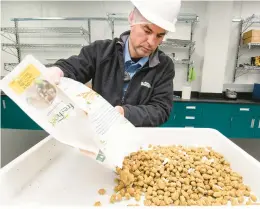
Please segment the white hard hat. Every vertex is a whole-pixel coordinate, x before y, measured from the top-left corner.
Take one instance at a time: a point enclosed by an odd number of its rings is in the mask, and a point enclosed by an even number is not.
[[[131,0],[134,5],[147,20],[160,27],[166,30],[166,31],[175,32],[175,25],[177,21],[177,17],[180,10],[181,4],[181,0],[160,0],[162,1],[156,0]]]

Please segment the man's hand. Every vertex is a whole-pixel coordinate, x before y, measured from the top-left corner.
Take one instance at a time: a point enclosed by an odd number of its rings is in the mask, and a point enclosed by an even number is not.
[[[115,108],[123,117],[124,115],[124,111],[123,107],[119,106],[116,106]]]
[[[50,67],[45,71],[44,75],[47,79],[51,81],[57,85],[60,83],[61,76],[62,77],[64,76],[63,72],[60,68],[56,67]]]

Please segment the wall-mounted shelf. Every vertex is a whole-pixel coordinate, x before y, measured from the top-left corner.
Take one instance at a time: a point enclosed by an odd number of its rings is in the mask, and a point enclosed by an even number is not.
[[[245,23],[249,24],[256,23],[260,23],[260,15],[253,14],[253,15],[248,17],[243,20],[241,20]],[[250,27],[249,25],[247,28]]]
[[[256,74],[260,73],[260,66],[252,66],[246,65],[242,67],[237,67],[236,70],[236,78],[240,77],[241,76],[249,73]]]
[[[81,48],[85,45],[79,44],[2,44],[3,47],[21,48],[25,49],[26,48],[35,48],[33,49],[42,48]]]
[[[7,71],[11,72],[18,64],[19,63],[4,63],[4,69]],[[52,65],[51,63],[47,63],[49,64],[43,64],[47,67],[48,67]]]
[[[49,49],[54,48],[58,49],[73,48],[81,48],[87,43],[91,43],[91,25],[90,18],[82,18],[74,17],[76,18],[70,17],[66,18],[56,17],[47,18],[43,17],[41,18],[35,17],[37,18],[14,18],[10,20],[14,22],[14,27],[5,27],[1,28],[1,35],[12,42],[10,43],[2,43],[2,50],[11,55],[16,56],[18,64],[21,60],[22,49],[43,49],[41,48]],[[34,37],[38,34],[41,39],[50,37],[51,34],[55,38],[59,38],[59,39],[64,37],[69,38],[76,37],[84,39],[84,44],[69,44],[65,43],[53,44],[47,44],[43,43],[43,44],[38,43],[34,44],[26,43],[21,43],[21,34],[28,34]],[[19,27],[19,22],[24,22],[26,21],[83,21],[87,24],[88,30],[81,26],[79,27]],[[5,69],[9,70],[13,65],[6,65],[5,63]],[[93,18],[93,20],[103,20],[106,18]]]
[[[250,66],[244,65],[246,66],[236,68],[240,71],[251,71],[254,72],[252,71],[259,72],[260,74],[260,66]]]
[[[259,48],[260,47],[260,43],[249,43],[245,45],[246,47],[250,49],[253,48]]]
[[[82,27],[43,27],[27,28],[29,27],[19,28],[17,29],[13,27],[5,27],[1,28],[1,31],[9,33],[14,33],[12,34],[19,33],[65,33],[82,35],[85,34],[89,34],[89,32],[85,29]]]
[[[11,72],[13,69],[17,64],[18,63],[4,63],[4,69],[9,72]]]
[[[260,43],[253,43],[243,44],[243,39],[242,37],[244,32],[246,32],[246,30],[254,24],[260,24],[260,15],[256,15],[254,14],[244,19],[233,19],[233,22],[239,22],[239,33],[240,33],[238,42],[238,46],[237,50],[235,68],[233,78],[233,82],[235,82],[236,78],[248,73],[259,73],[259,67],[246,65],[242,67],[240,67],[239,58],[246,52],[242,52],[242,49],[248,49],[246,50],[256,49],[260,49]]]
[[[199,20],[199,19],[198,15],[191,13],[180,13],[177,18],[177,21],[180,22],[187,22],[185,23],[198,22]],[[126,13],[108,13],[107,16],[109,19],[113,19],[121,21],[128,21],[128,14]]]
[[[196,43],[190,40],[186,40],[174,39],[166,39],[166,41],[163,41],[161,45],[159,46],[162,47],[167,47],[182,48],[194,47],[195,44]]]
[[[189,40],[173,39],[169,39],[169,38],[162,42],[162,43],[159,48],[160,48],[163,50],[165,48],[179,48],[188,49],[188,59],[186,59],[180,60],[175,58],[175,54],[173,52],[172,54],[166,53],[172,59],[175,64],[180,64],[187,65],[187,69],[189,73],[189,71],[190,67],[194,65],[194,61],[191,60],[191,57],[195,49],[195,41],[193,41],[193,27],[195,26],[192,26],[191,33],[191,39]],[[187,80],[188,78],[188,72],[187,74]]]
[[[194,64],[194,61],[184,60],[173,60],[173,63],[178,64],[190,65]]]

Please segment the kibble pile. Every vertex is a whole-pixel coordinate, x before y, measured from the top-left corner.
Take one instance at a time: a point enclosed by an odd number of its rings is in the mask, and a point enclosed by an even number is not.
[[[133,197],[138,203],[143,195],[144,199],[144,205],[149,206],[165,206],[172,205],[189,206],[193,205],[206,206],[223,205],[232,204],[230,205],[255,204],[257,200],[256,196],[252,194],[249,186],[243,184],[243,177],[231,170],[230,163],[225,160],[224,156],[216,152],[210,147],[194,147],[172,146],[162,147],[164,146],[150,146],[148,150],[140,150],[125,157],[122,169],[117,168],[118,179],[115,180],[117,184],[114,189],[115,193],[110,197],[110,202],[113,203],[123,200],[128,200]]]

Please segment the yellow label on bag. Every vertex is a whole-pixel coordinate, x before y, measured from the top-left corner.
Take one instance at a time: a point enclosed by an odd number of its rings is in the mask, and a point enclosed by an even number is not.
[[[14,79],[10,84],[9,82],[9,86],[16,94],[20,94],[24,92],[33,82],[36,78],[40,76],[41,73],[40,72],[34,65],[30,64],[31,65],[28,65],[26,69],[18,75],[18,77]]]

